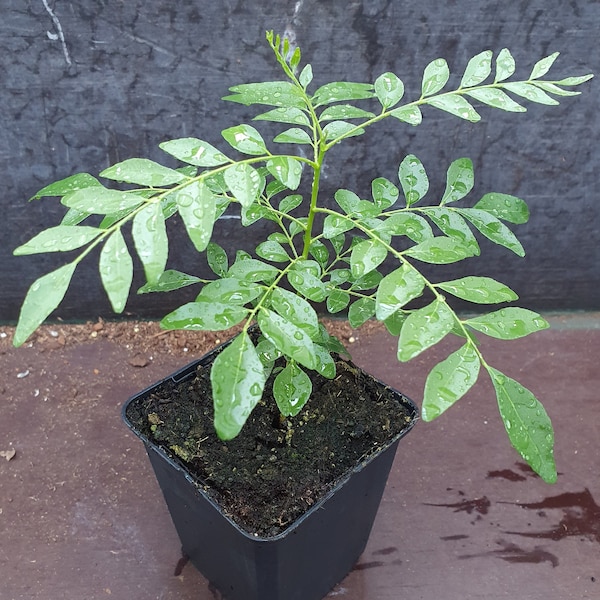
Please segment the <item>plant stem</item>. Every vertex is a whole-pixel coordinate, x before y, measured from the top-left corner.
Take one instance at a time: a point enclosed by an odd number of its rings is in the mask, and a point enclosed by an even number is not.
[[[307,260],[312,239],[312,230],[318,206],[318,198],[322,165],[326,149],[321,147],[318,152],[315,163],[313,167],[313,176],[311,192],[311,198],[307,224],[304,236],[302,258]]]

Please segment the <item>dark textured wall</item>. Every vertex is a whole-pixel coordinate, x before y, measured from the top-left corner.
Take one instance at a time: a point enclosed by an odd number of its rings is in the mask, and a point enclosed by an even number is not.
[[[280,77],[263,38],[266,29],[292,33],[314,70],[316,83],[339,79],[370,81],[386,70],[394,71],[405,81],[408,97],[418,95],[422,70],[432,58],[446,57],[453,73],[460,74],[469,57],[485,49],[511,48],[524,78],[536,60],[557,50],[562,54],[550,73],[557,76],[600,72],[598,45],[600,6],[599,0],[542,0],[494,2],[463,0],[409,2],[389,0],[207,1],[117,0],[0,0],[0,162],[2,221],[0,320],[13,319],[32,279],[65,262],[65,256],[11,257],[12,249],[49,224],[57,224],[62,211],[54,200],[26,204],[27,198],[50,181],[81,171],[96,173],[112,162],[139,155],[164,160],[156,145],[165,139],[193,135],[220,145],[220,130],[243,121],[252,113],[242,106],[218,103],[231,84]],[[366,194],[374,176],[395,177],[398,163],[409,150],[420,157],[429,171],[434,193],[443,189],[447,165],[456,158],[470,155],[476,167],[476,194],[495,190],[526,198],[532,210],[531,222],[518,230],[528,254],[524,261],[503,249],[483,243],[482,259],[450,267],[448,277],[484,273],[497,277],[517,289],[524,305],[540,309],[600,309],[599,127],[596,79],[582,87],[582,96],[564,99],[559,107],[530,105],[528,113],[515,115],[484,108],[480,124],[465,123],[433,109],[426,110],[423,126],[414,129],[399,123],[381,124],[356,142],[332,153],[347,168],[343,179],[338,166],[326,170],[325,191],[344,186]],[[63,318],[90,318],[111,313],[97,276],[97,256],[84,262],[59,313]],[[183,299],[164,295],[135,297],[127,308],[136,315],[160,316]],[[217,224],[221,243],[250,248],[253,230],[237,232],[231,220]],[[199,263],[183,237],[171,250],[171,266],[194,271]]]

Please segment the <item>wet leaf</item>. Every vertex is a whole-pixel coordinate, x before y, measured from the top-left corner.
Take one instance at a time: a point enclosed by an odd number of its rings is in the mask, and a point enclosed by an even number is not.
[[[373,91],[373,84],[346,82],[331,82],[318,88],[312,98],[313,105],[316,107],[327,104],[350,100],[355,100],[371,98],[375,95]]]
[[[135,248],[143,265],[147,282],[152,284],[157,282],[164,270],[168,256],[168,239],[166,231],[164,216],[161,209],[160,204],[150,204],[134,216],[132,227],[132,232]]]
[[[254,282],[269,282],[273,281],[280,271],[274,266],[252,258],[246,258],[243,260],[236,260],[227,272],[227,276]]]
[[[219,166],[230,161],[223,153],[207,142],[196,138],[189,137],[166,141],[158,145],[162,150],[181,161],[200,167],[212,167]]]
[[[476,111],[472,105],[463,97],[455,94],[451,94],[443,96],[431,98],[427,103],[437,108],[460,118],[473,122],[477,122],[481,120],[481,116]]]
[[[279,143],[304,144],[312,144],[312,140],[309,134],[304,130],[296,127],[288,129],[276,136],[272,141]]]
[[[358,136],[364,134],[364,129],[359,128],[351,123],[343,121],[332,121],[323,128],[323,133],[327,141],[344,138]]]
[[[384,320],[384,324],[389,333],[397,338],[401,333],[402,328],[409,314],[409,311],[398,310],[390,316]]]
[[[332,314],[337,313],[345,309],[348,305],[350,301],[350,295],[343,290],[335,289],[331,292],[330,292],[327,298],[327,310]]]
[[[304,406],[309,399],[312,392],[312,384],[310,379],[306,373],[294,362],[289,362],[286,366],[276,377],[273,386],[273,393],[278,407],[282,415],[286,416],[296,416]]]
[[[527,222],[529,218],[529,210],[527,204],[522,200],[516,197],[510,195],[497,193],[487,193],[472,207],[476,209],[484,210],[498,218],[514,224],[523,224]]]
[[[556,52],[538,61],[534,66],[530,75],[529,79],[537,79],[545,75],[549,70],[555,61],[558,57],[560,53]]]
[[[224,97],[223,100],[235,102],[248,106],[254,104],[259,104],[283,107],[293,107],[301,109],[306,108],[306,104],[301,91],[296,86],[289,82],[285,81],[276,81],[272,82],[262,82],[236,85],[228,89],[235,94]]]
[[[377,290],[376,297],[376,316],[378,320],[383,321],[405,305],[413,299],[419,297],[422,293],[424,288],[425,282],[422,276],[414,269],[407,265],[403,265],[382,279]]]
[[[146,201],[144,196],[134,193],[108,189],[101,186],[92,186],[68,194],[64,196],[61,202],[68,207],[84,213],[106,215],[120,212],[126,210],[133,210]]]
[[[398,360],[405,362],[410,360],[419,354],[437,343],[451,331],[454,325],[454,314],[444,301],[437,299],[429,305],[410,313],[403,324],[398,342],[398,350],[397,354]]]
[[[302,172],[302,163],[295,159],[288,157],[275,157],[266,163],[267,170],[280,182],[286,187],[291,190],[296,190],[300,183]]]
[[[507,307],[494,312],[483,315],[466,320],[465,324],[487,335],[495,338],[508,340],[520,338],[549,327],[549,323],[537,313],[529,310],[517,307]]]
[[[402,98],[404,94],[404,84],[393,72],[385,72],[376,79],[374,86],[377,97],[383,108],[386,109],[390,108],[398,103]]]
[[[526,112],[526,108],[516,102],[509,96],[500,89],[492,88],[484,88],[480,89],[474,89],[466,92],[466,94],[474,99],[479,101],[492,107],[511,112]]]
[[[224,178],[227,185],[233,195],[243,207],[248,207],[254,203],[260,194],[262,181],[258,171],[248,164],[240,163],[227,168],[224,173]]]
[[[41,323],[47,318],[63,299],[77,264],[75,261],[57,269],[37,279],[30,287],[23,303],[13,340],[14,347],[22,345]]]
[[[383,262],[387,256],[388,250],[382,244],[377,241],[372,239],[368,239],[358,243],[353,248],[350,259],[351,271],[354,278],[359,278],[372,271],[378,267]]]
[[[364,324],[368,320],[375,315],[376,307],[376,303],[374,299],[370,297],[365,297],[357,300],[351,304],[348,313],[348,319],[352,328],[357,328]]]
[[[221,133],[224,139],[235,149],[245,154],[260,156],[268,153],[265,143],[260,133],[252,126],[245,124],[241,124],[224,130]]]
[[[312,82],[313,76],[312,68],[310,64],[306,64],[302,70],[299,76],[299,81],[304,89]]]
[[[232,343],[224,348],[216,358],[211,369],[211,379],[214,409],[214,423],[218,436],[224,440],[232,439],[238,435],[252,411],[262,396],[266,379],[264,368],[248,334],[244,331],[235,338]]]
[[[178,171],[166,167],[148,159],[140,158],[132,158],[116,164],[102,171],[99,176],[112,180],[152,187],[160,187],[167,186],[185,181],[187,177]]]
[[[198,252],[205,251],[212,235],[213,227],[216,217],[216,202],[213,194],[206,184],[198,180],[172,193],[176,201],[179,213],[183,221],[189,236]]]
[[[138,289],[138,294],[157,292],[165,292],[172,291],[201,282],[201,279],[191,275],[175,270],[165,270],[161,275],[156,283],[152,284],[148,283]]]
[[[503,84],[504,89],[533,102],[548,105],[557,105],[560,103],[550,96],[541,89],[535,85],[521,82],[517,82],[513,83],[509,83]]]
[[[261,308],[257,318],[259,326],[264,336],[274,344],[277,349],[281,351],[284,355],[310,369],[316,368],[316,355],[313,342],[307,332],[290,321],[282,317],[275,312],[266,308]]]
[[[554,442],[554,434],[551,422],[544,408],[531,392],[516,381],[506,376],[492,367],[488,367],[488,371],[495,389],[500,413],[502,418],[509,438],[513,446],[540,477],[547,483],[556,483],[557,475],[553,452]]]
[[[474,256],[474,249],[471,247],[456,239],[443,236],[438,236],[426,240],[410,248],[403,253],[423,262],[435,264],[450,264]]]
[[[324,301],[328,294],[328,292],[326,287],[319,277],[307,271],[293,270],[288,273],[287,278],[291,286],[298,292],[307,298],[318,303]]]
[[[225,250],[219,245],[213,242],[209,242],[206,252],[207,261],[210,268],[214,273],[223,278],[227,274],[228,268],[228,259]]]
[[[468,276],[463,278],[439,283],[435,285],[455,296],[468,301],[481,304],[490,304],[513,301],[518,298],[517,294],[507,286],[491,278],[487,277]]]
[[[508,49],[504,48],[499,53],[496,59],[496,73],[495,82],[504,81],[515,73],[515,61]]]
[[[522,258],[525,254],[523,247],[514,234],[508,227],[488,211],[474,208],[458,209],[461,215],[471,222],[483,235],[495,243],[509,249]]]
[[[394,117],[401,121],[409,124],[415,126],[419,125],[422,121],[422,114],[418,106],[408,105],[392,110],[389,114]]]
[[[13,253],[15,255],[26,255],[40,253],[60,251],[69,251],[81,247],[99,236],[103,231],[97,228],[85,226],[77,226],[59,225],[61,226],[51,227],[41,232],[26,243],[16,248]]]
[[[394,205],[399,197],[399,190],[393,183],[384,177],[373,179],[371,187],[374,202],[382,211]]]
[[[298,108],[290,107],[279,107],[261,114],[255,117],[254,120],[265,120],[267,121],[284,123],[296,125],[310,126],[310,121],[306,113]]]
[[[422,163],[416,156],[411,154],[404,158],[399,167],[398,174],[401,186],[403,190],[407,206],[411,206],[419,201],[427,192],[429,188],[429,181]]]
[[[161,321],[161,328],[170,330],[219,331],[228,329],[241,322],[248,315],[248,310],[239,305],[216,302],[200,296],[195,302],[186,303],[168,314]]]
[[[461,81],[460,86],[461,88],[474,86],[483,82],[491,73],[491,61],[493,54],[491,50],[487,50],[477,55],[470,59],[467,66]]]
[[[405,212],[401,213],[397,213],[387,218],[380,227],[378,231],[383,231],[393,236],[402,235],[407,237],[413,241],[419,243],[435,236],[428,222],[422,217],[413,213]]]
[[[268,240],[258,245],[256,249],[256,254],[263,259],[275,262],[289,262],[291,259],[281,244],[276,241]]]
[[[439,207],[428,207],[421,210],[426,214],[438,227],[445,235],[458,241],[469,248],[474,256],[478,256],[480,252],[478,243],[474,235],[468,225],[456,210],[449,208]]]
[[[198,301],[214,302],[225,304],[232,304],[242,306],[255,299],[263,293],[263,289],[255,283],[230,277],[225,278],[213,281],[204,285],[196,299]]]
[[[449,69],[446,61],[442,58],[438,58],[427,65],[424,71],[422,83],[422,96],[424,97],[429,96],[438,92],[445,86],[449,78]]]
[[[438,417],[468,392],[477,380],[480,368],[480,359],[471,344],[467,343],[458,350],[449,355],[445,360],[437,364],[428,375],[425,386],[422,410],[422,417],[424,421],[431,421]]]
[[[351,105],[334,105],[327,108],[320,114],[319,121],[322,122],[333,120],[341,120],[357,118],[369,119],[375,116],[375,114]]]
[[[102,249],[99,261],[99,270],[101,277],[102,284],[110,300],[114,312],[120,313],[124,310],[133,278],[133,262],[122,234],[120,230],[117,230],[109,236]]]
[[[382,210],[375,204],[366,200],[362,200],[352,191],[345,189],[340,189],[335,192],[334,198],[336,202],[347,215],[359,215],[363,218],[370,216],[377,216]],[[330,215],[329,216],[334,217],[334,215]],[[330,222],[334,220],[331,218]]]
[[[474,183],[474,174],[472,161],[468,158],[461,158],[452,162],[447,172],[447,181],[446,188],[441,201],[442,205],[457,201],[463,198],[472,190]]]
[[[79,173],[57,181],[39,190],[30,200],[38,199],[44,197],[62,196],[80,190],[92,187],[102,187],[99,181],[94,177],[87,173]]]
[[[319,330],[318,316],[313,307],[304,299],[292,292],[281,288],[275,288],[272,292],[269,300],[269,304],[272,309],[281,316],[305,331],[311,338],[315,338],[318,334]]]

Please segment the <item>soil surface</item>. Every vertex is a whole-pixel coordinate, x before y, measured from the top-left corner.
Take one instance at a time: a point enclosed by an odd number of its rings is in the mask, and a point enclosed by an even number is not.
[[[133,402],[128,409],[128,415],[138,431],[164,448],[169,455],[184,463],[201,487],[221,506],[225,513],[249,533],[267,537],[281,533],[317,502],[347,473],[381,448],[409,425],[414,418],[414,411],[398,393],[378,382],[349,362],[338,359],[335,379],[327,379],[314,372],[309,372],[313,386],[311,397],[304,409],[296,417],[282,418],[272,397],[272,383],[278,364],[266,385],[263,398],[255,408],[242,431],[235,439],[224,443],[217,437],[212,423],[213,411],[210,378],[210,364],[199,366],[189,379],[176,383],[171,380]]]

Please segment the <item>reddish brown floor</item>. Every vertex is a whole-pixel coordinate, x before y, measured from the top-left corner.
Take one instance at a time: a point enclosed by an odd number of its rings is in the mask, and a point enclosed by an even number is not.
[[[507,443],[489,383],[483,381],[437,423],[421,423],[401,443],[368,547],[353,572],[327,596],[349,600],[468,600],[472,599],[579,600],[600,598],[600,399],[600,313],[554,317],[552,329],[516,342],[485,341],[488,362],[527,385],[544,402],[555,424],[559,482],[550,487],[531,475]],[[0,448],[0,599],[4,600],[96,600],[112,598],[127,600],[213,600],[219,597],[189,564],[175,576],[181,549],[141,444],[120,422],[120,408],[126,398],[194,358],[185,352],[148,354],[146,367],[133,366],[136,349],[99,336],[82,343],[24,347],[14,351],[5,343],[0,351],[1,393]],[[440,348],[404,366],[394,360],[394,341],[377,326],[360,332],[352,346],[354,362],[419,401],[427,369],[442,357]],[[9,329],[0,327],[0,341],[10,339]]]

